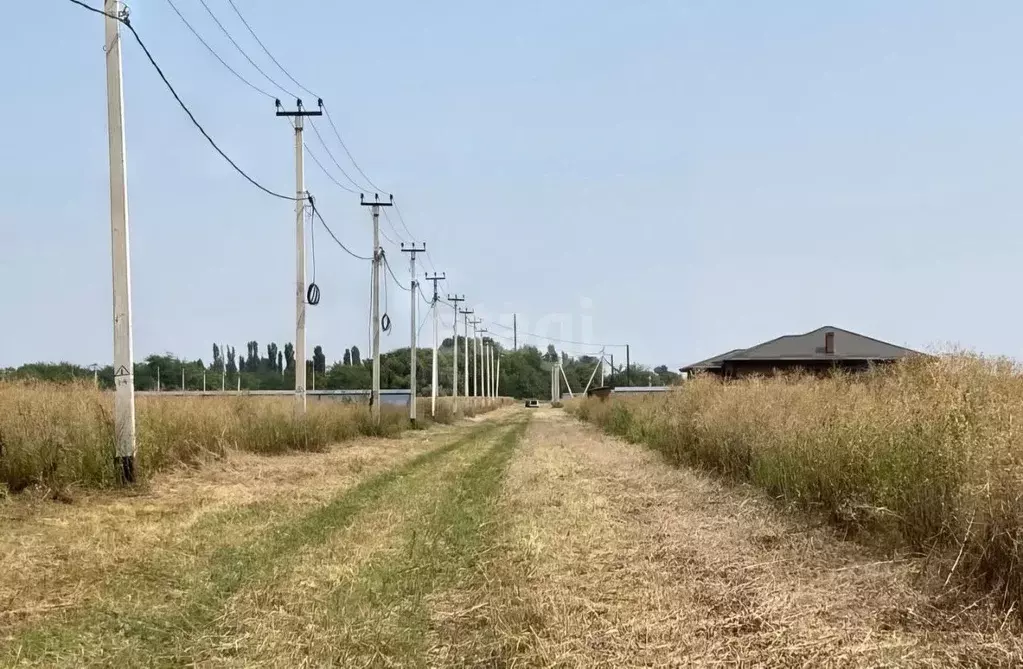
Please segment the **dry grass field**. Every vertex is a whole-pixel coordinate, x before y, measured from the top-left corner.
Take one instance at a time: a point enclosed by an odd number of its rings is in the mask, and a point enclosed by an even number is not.
[[[290,398],[241,395],[213,397],[139,397],[137,401],[138,472],[144,478],[173,465],[194,465],[223,457],[229,450],[268,454],[324,450],[329,446],[361,436],[395,436],[410,426],[403,409],[382,406],[382,425],[374,426],[366,405],[309,402],[307,415],[296,416]],[[114,485],[112,394],[96,390],[91,384],[0,383],[0,493],[15,493],[31,486],[42,486],[63,498],[79,489]],[[439,402],[435,422],[448,423],[454,419],[448,397]],[[487,409],[482,403],[461,401],[460,414],[470,416]],[[431,424],[429,400],[420,400],[418,413],[424,426]]]
[[[273,457],[240,451],[197,468],[168,468],[132,494],[116,489],[85,491],[70,505],[27,492],[0,503],[0,666],[77,667],[195,666],[202,667],[605,667],[673,666],[844,667],[1018,666],[1023,659],[1018,618],[999,608],[949,598],[918,556],[893,557],[836,535],[831,527],[782,510],[761,491],[670,465],[654,449],[608,437],[560,410],[507,407],[480,417],[388,438],[358,437],[324,450]]]
[[[581,402],[571,408],[577,414],[626,439],[650,445],[674,463],[705,469],[728,479],[757,486],[778,502],[826,519],[846,536],[894,553],[929,556],[951,591],[960,590],[963,597],[982,592],[986,603],[1017,610],[1023,595],[1023,407],[1023,375],[1009,362],[950,355],[931,361],[916,361],[861,377],[850,376],[755,379],[726,383],[701,377],[664,396]]]

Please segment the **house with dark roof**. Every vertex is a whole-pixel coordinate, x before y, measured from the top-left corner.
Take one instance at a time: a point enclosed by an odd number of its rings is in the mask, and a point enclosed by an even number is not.
[[[736,349],[681,368],[680,371],[687,374],[711,373],[726,378],[738,378],[751,375],[766,375],[794,371],[822,373],[838,369],[846,371],[865,371],[873,365],[892,363],[904,358],[923,355],[916,351],[833,326],[825,326],[804,334],[785,335],[746,349]]]

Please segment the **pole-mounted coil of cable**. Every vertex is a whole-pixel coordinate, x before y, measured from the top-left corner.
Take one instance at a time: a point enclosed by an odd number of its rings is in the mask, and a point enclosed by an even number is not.
[[[311,238],[312,281],[309,284],[307,290],[307,303],[312,306],[319,305],[321,294],[320,289],[316,282],[316,255],[315,232],[316,224],[315,211],[315,202],[312,197],[307,191],[306,196],[310,204],[310,210],[309,223]]]

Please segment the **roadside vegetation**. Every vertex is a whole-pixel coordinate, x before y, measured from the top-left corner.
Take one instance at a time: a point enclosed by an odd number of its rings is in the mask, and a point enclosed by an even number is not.
[[[941,568],[944,585],[959,588],[978,587],[1010,609],[1023,599],[1023,418],[1023,375],[1011,362],[958,355],[927,361],[913,361],[862,376],[756,378],[725,383],[712,378],[698,378],[666,395],[572,402],[569,408],[578,416],[631,441],[647,443],[677,464],[702,468],[734,480],[759,486],[785,505],[822,514],[850,536],[896,551],[930,555]]]
[[[232,449],[268,455],[300,451],[323,451],[332,444],[363,436],[395,436],[410,426],[404,408],[383,406],[381,425],[375,426],[366,405],[310,401],[306,415],[296,415],[290,397],[137,397],[138,473],[144,479],[172,465],[194,465],[223,456]],[[74,487],[102,487],[115,483],[112,395],[85,383],[64,384],[15,382],[0,384],[0,494],[15,493],[32,486],[44,486],[63,499]],[[431,419],[429,400],[419,403],[420,427],[434,422],[449,423],[455,419],[449,399],[439,401],[436,419]],[[458,414],[467,417],[500,405],[496,402],[489,405],[461,401]]]
[[[11,557],[13,573],[0,586],[0,665],[49,666],[383,666],[419,666],[426,647],[433,593],[459,581],[487,549],[490,532],[496,528],[495,507],[507,466],[525,430],[529,415],[518,414],[424,432],[408,432],[398,440],[360,439],[351,447],[265,464],[251,455],[196,473],[172,472],[156,481],[152,495],[126,500],[114,495],[98,495],[94,505],[30,505],[6,518],[0,513],[0,553]],[[127,521],[134,525],[120,543],[111,542]]]

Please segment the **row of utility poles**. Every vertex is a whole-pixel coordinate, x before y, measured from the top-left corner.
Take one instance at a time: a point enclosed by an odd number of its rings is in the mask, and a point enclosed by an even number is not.
[[[113,302],[116,463],[125,482],[133,482],[135,477],[136,434],[130,264],[122,74],[121,25],[128,15],[120,0],[104,0],[106,80],[108,124]],[[295,109],[287,110],[278,99],[275,103],[275,116],[288,118],[293,123],[296,161],[295,205],[296,276],[295,281],[295,407],[298,414],[306,411],[306,304],[316,304],[306,279],[305,236],[305,215],[309,207],[316,211],[304,181],[304,146],[303,135],[305,118],[323,116],[323,101],[318,99],[316,109],[308,109],[297,99]],[[471,309],[459,309],[466,296],[447,295],[454,312],[453,409],[458,412],[458,316],[463,315],[465,348],[463,396],[489,398],[499,396],[500,357],[484,336],[487,332]],[[360,195],[360,205],[372,208],[373,238],[371,297],[372,341],[372,385],[370,399],[372,420],[380,421],[381,329],[389,329],[389,318],[380,314],[380,281],[386,259],[380,241],[380,209],[394,206],[393,195],[384,200],[376,193],[372,199]],[[410,419],[416,420],[417,327],[416,306],[419,285],[416,273],[416,253],[425,252],[425,244],[413,244],[401,250],[410,254],[412,305],[411,332],[411,378]],[[445,275],[426,276],[433,284],[434,338],[431,411],[435,413],[438,388],[439,305],[438,283]],[[473,327],[472,350],[472,390],[470,394],[469,325]],[[513,328],[513,342],[517,350],[517,318]],[[226,372],[222,377],[222,390],[226,384]]]

